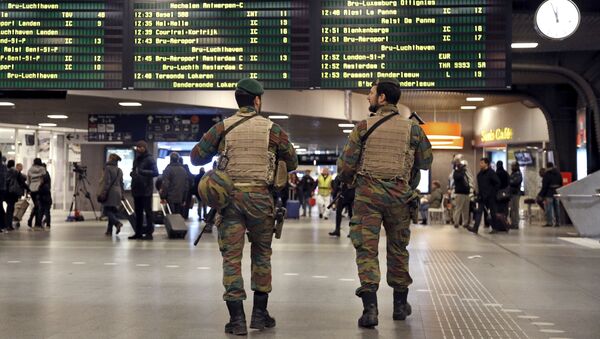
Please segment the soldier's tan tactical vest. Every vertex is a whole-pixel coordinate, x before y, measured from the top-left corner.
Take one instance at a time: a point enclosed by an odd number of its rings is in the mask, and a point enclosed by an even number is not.
[[[262,186],[271,185],[273,181],[275,162],[275,155],[268,151],[270,130],[273,123],[269,120],[263,117],[258,116],[244,122],[233,129],[225,136],[225,148],[223,156],[227,157],[227,162],[225,170],[236,186],[253,185]],[[243,118],[243,116],[235,115],[223,121],[225,129]]]
[[[400,116],[396,116],[377,127],[368,138],[363,148],[362,159],[359,171],[359,174],[385,180],[398,179],[408,182],[410,180],[411,172],[414,162],[414,150],[410,146],[412,125],[411,121]],[[367,128],[372,128],[370,127],[384,116],[375,116],[367,119]]]

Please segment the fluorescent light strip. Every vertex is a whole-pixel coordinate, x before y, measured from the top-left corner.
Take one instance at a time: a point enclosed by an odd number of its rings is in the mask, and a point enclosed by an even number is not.
[[[298,152],[304,152],[308,151],[304,148],[299,148],[295,150]]]
[[[461,106],[461,109],[464,110],[473,110],[477,109],[477,106]]]
[[[482,97],[468,97],[467,96],[466,101],[471,102],[483,102],[485,99]]]
[[[141,103],[137,102],[119,102],[119,105],[125,107],[141,107],[142,105]]]
[[[338,124],[338,127],[345,128],[354,128],[355,126],[354,124],[348,123],[342,123]]]
[[[348,129],[344,129],[343,132],[344,133],[348,134],[352,132],[352,130]]]
[[[268,118],[272,120],[280,120],[289,119],[289,116],[285,115],[269,115]]]
[[[293,145],[293,147],[297,149],[301,147],[297,145]]]
[[[445,145],[436,146],[432,145],[432,149],[463,149],[463,147],[457,146],[443,146]]]
[[[454,143],[451,141],[431,141],[431,145],[434,146],[448,145],[452,145]]]
[[[0,102],[0,107],[14,107],[15,105],[14,103],[10,102]]]
[[[511,46],[514,49],[529,49],[536,48],[538,47],[538,43],[534,42],[522,42],[520,43],[512,43]]]
[[[54,123],[39,123],[38,126],[43,127],[55,127],[58,125]]]
[[[461,136],[442,135],[427,135],[428,139],[431,140],[447,140],[449,139],[454,140],[461,139]]]
[[[54,115],[47,115],[48,118],[53,119],[68,119],[68,116],[66,115],[61,115],[58,114]]]

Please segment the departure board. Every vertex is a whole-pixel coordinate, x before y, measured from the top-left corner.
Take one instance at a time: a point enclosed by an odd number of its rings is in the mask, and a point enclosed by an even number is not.
[[[249,77],[261,80],[266,88],[277,89],[308,87],[308,45],[309,41],[308,18],[308,1],[259,1],[164,1],[134,0],[134,89],[233,89],[240,78]]]
[[[84,0],[72,1],[0,1],[0,88],[7,89],[90,89],[121,88],[123,83],[122,76],[122,30],[123,0],[89,1]]]
[[[0,89],[100,89],[221,90],[233,89],[240,78],[257,78],[268,89],[356,89],[369,87],[374,79],[381,77],[398,78],[403,88],[428,89],[500,89],[510,87],[511,0],[146,0],[28,0],[14,1],[0,0]]]
[[[381,77],[397,78],[404,88],[439,88],[454,89],[485,88],[507,88],[510,84],[510,69],[508,58],[510,38],[510,0],[420,0],[374,1],[322,0],[321,5],[321,88],[354,88],[369,87],[374,79]]]

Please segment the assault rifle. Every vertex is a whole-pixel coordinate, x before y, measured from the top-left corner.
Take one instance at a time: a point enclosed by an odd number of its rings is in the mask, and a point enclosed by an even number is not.
[[[206,215],[204,219],[205,223],[205,226],[201,228],[201,230],[197,238],[194,243],[194,246],[197,246],[203,234],[207,228],[212,227],[215,223],[216,216],[217,212],[217,208],[211,208],[210,212]]]

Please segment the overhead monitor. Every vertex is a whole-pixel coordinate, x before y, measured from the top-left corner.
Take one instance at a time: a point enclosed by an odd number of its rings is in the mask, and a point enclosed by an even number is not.
[[[529,166],[533,165],[533,158],[531,152],[527,151],[521,151],[517,152],[513,152],[516,160],[520,166]]]

